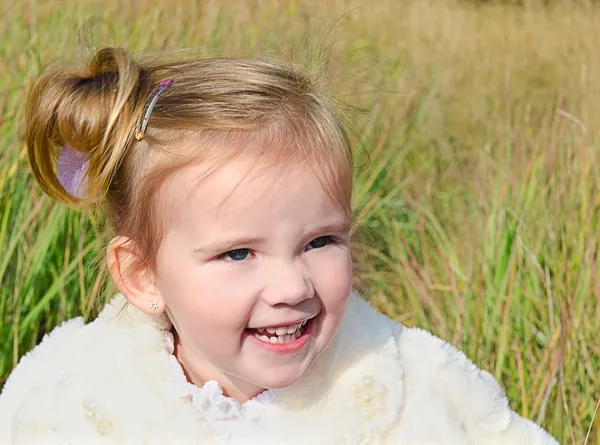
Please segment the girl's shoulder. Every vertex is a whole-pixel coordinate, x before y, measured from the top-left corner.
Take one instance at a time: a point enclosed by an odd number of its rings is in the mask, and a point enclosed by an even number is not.
[[[95,361],[99,355],[103,355],[104,361],[110,361],[113,354],[105,355],[101,349],[109,349],[115,351],[114,330],[114,325],[104,323],[104,315],[113,311],[113,301],[104,308],[99,318],[85,325],[83,317],[74,318],[63,323],[44,336],[41,342],[23,356],[6,381],[0,399],[1,406],[11,401],[14,407],[16,401],[37,388],[55,380],[60,380],[62,376],[83,368],[96,366]]]
[[[403,409],[404,425],[414,425],[418,423],[427,431],[445,430],[444,425],[448,425],[450,431],[455,426],[464,431],[470,443],[500,444],[557,445],[556,441],[540,427],[532,422],[522,418],[511,409],[508,398],[496,379],[488,372],[475,365],[464,353],[445,341],[422,329],[413,327],[409,328],[389,320],[397,341],[399,358],[404,377],[405,405]],[[424,409],[428,414],[426,421],[423,416]],[[456,443],[461,443],[458,438]]]
[[[494,377],[488,372],[479,368],[461,351],[443,340],[420,328],[403,328],[397,337],[407,388],[414,388],[416,393],[420,387],[434,392],[450,405],[451,410],[458,415],[467,427],[474,426],[493,432],[504,431],[510,422],[512,415],[506,395]]]
[[[36,347],[23,357],[8,379],[0,398],[0,444],[39,443],[53,438],[59,443],[67,438],[87,437],[94,443],[112,443],[121,428],[127,428],[127,434],[136,435],[137,428],[148,429],[147,425],[137,425],[133,419],[133,413],[145,413],[141,418],[158,426],[169,407],[169,401],[161,399],[161,377],[169,373],[169,362],[161,351],[163,339],[162,330],[153,325],[155,321],[140,316],[126,306],[122,297],[117,297],[103,309],[95,320],[86,325],[81,318],[69,321],[56,328]]]
[[[41,343],[25,354],[9,376],[0,395],[0,432],[3,431],[2,423],[12,417],[28,394],[52,378],[55,370],[69,363],[68,357],[70,349],[70,345],[73,341],[74,337],[78,335],[84,327],[84,322],[82,316],[67,321],[54,329],[42,339]]]
[[[419,424],[424,429],[452,430],[451,426],[455,425],[464,431],[465,436],[477,443],[476,437],[489,437],[501,434],[508,429],[514,416],[504,392],[491,374],[479,368],[460,351],[448,343],[426,331],[418,328],[402,328],[397,335],[400,360],[404,373],[406,400],[403,413],[406,420],[419,418],[425,406],[430,415]]]
[[[0,395],[0,443],[13,443],[13,438],[22,434],[18,429],[26,429],[34,435],[36,429],[43,430],[50,430],[55,427],[51,421],[54,416],[60,417],[60,411],[66,409],[74,394],[84,381],[90,383],[87,393],[93,393],[98,390],[104,375],[110,375],[118,356],[123,349],[116,340],[115,324],[105,323],[101,315],[91,323],[85,324],[82,316],[67,321],[46,334],[40,343],[23,356],[8,378]],[[103,313],[111,311],[110,304],[105,307]]]

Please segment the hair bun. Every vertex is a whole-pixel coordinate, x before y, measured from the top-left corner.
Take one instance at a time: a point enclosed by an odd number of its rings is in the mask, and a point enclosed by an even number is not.
[[[100,191],[106,190],[132,136],[138,112],[143,106],[147,81],[141,82],[143,75],[142,70],[126,50],[118,48],[104,48],[94,54],[83,70],[58,69],[42,73],[31,89],[28,99],[26,117],[26,141],[32,170],[43,189],[52,197],[62,202],[73,203],[73,198],[68,195],[57,179],[55,167],[61,147],[66,145],[89,156],[88,185]]]

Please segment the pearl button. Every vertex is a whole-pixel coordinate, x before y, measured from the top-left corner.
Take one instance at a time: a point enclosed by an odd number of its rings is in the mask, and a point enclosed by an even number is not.
[[[379,395],[383,395],[387,393],[387,392],[386,388],[382,385],[377,385],[376,390],[376,394]]]
[[[350,392],[353,396],[349,398],[349,403],[355,412],[365,419],[370,419],[385,411],[387,405],[386,401],[388,391],[385,385],[376,382],[375,378],[370,375],[363,375],[358,384],[353,384],[349,386]]]
[[[84,402],[84,407],[86,407],[88,409],[93,410],[96,406],[95,402],[92,400],[88,400]]]

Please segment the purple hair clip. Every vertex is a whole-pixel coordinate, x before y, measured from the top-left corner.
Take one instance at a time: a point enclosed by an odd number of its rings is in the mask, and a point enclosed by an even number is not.
[[[68,193],[72,196],[79,199],[84,199],[87,195],[87,173],[89,166],[89,159],[88,155],[76,150],[65,144],[59,153],[57,174],[59,182]],[[151,99],[145,112],[139,124],[136,128],[135,139],[139,141],[142,139],[148,124],[149,118],[156,103],[163,90],[173,83],[172,79],[161,81],[158,86],[150,95]]]
[[[69,145],[64,145],[60,152],[58,160],[57,176],[60,183],[67,192],[72,196],[79,199],[84,199],[87,194],[87,172],[89,164],[89,159],[86,154],[72,149]]]
[[[139,124],[137,129],[135,133],[135,139],[139,141],[142,140],[144,134],[148,124],[149,118],[156,103],[159,97],[166,88],[170,86],[173,82],[173,80],[169,79],[161,82],[155,90],[150,95],[152,98],[142,119]]]

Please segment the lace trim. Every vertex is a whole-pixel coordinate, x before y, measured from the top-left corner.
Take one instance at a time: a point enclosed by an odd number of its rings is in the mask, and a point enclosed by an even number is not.
[[[277,396],[273,390],[265,390],[252,399],[242,404],[230,397],[225,396],[218,382],[214,381],[207,381],[201,388],[188,381],[180,364],[174,355],[174,340],[171,332],[165,330],[165,337],[171,368],[172,383],[179,398],[191,397],[192,404],[210,421],[216,421],[232,419],[247,420],[253,420],[259,418],[264,410],[265,406],[271,404]]]

